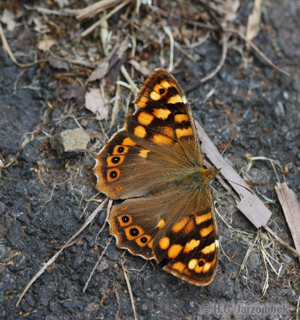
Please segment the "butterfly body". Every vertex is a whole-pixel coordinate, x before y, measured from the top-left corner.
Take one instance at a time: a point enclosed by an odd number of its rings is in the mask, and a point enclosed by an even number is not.
[[[190,107],[182,90],[174,78],[166,70],[158,69],[149,76],[134,102],[139,106],[135,113],[126,117],[125,128],[116,134],[112,138],[96,157],[94,172],[97,178],[96,189],[112,199],[123,199],[122,203],[113,205],[109,217],[110,231],[116,238],[118,246],[146,259],[154,259],[159,263],[166,260],[165,270],[191,283],[198,285],[207,285],[212,281],[216,271],[219,249],[219,238],[214,208],[209,183],[219,171],[218,169],[208,169],[204,167],[199,143]]]

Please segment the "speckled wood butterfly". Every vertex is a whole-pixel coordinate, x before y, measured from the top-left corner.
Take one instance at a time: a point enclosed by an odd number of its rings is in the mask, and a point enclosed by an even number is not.
[[[120,199],[125,201],[113,205],[109,217],[110,233],[116,237],[118,247],[127,249],[133,254],[148,259],[155,259],[157,263],[165,262],[163,269],[186,281],[199,286],[208,285],[213,280],[217,266],[219,251],[219,237],[215,211],[209,184],[220,170],[204,168],[199,142],[191,110],[184,92],[171,74],[162,69],[157,69],[147,79],[134,102],[139,107],[135,113],[126,117],[124,129],[116,133],[96,157],[94,172],[97,178],[96,189],[114,200]]]

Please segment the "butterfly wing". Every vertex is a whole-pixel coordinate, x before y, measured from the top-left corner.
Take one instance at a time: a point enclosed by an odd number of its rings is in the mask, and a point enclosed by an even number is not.
[[[175,152],[174,150],[168,153],[160,152],[146,148],[130,139],[126,130],[122,130],[115,135],[112,139],[96,157],[96,165],[93,170],[97,178],[96,189],[102,193],[106,194],[110,199],[123,199],[141,197],[153,192],[157,192],[173,180],[174,176],[177,175],[185,169],[185,162],[180,163],[178,158],[171,158],[170,154],[175,154],[179,158],[178,154],[184,155],[181,148],[177,146]]]
[[[177,172],[180,176],[181,170],[203,164],[198,140],[190,108],[183,92],[176,80],[166,71],[160,68],[152,73],[146,81],[134,102],[139,106],[138,110],[132,115],[127,116],[125,129],[114,136],[95,158],[96,162],[94,173],[97,178],[96,189],[113,199],[123,199],[144,196],[152,190],[159,189],[162,182],[167,183],[175,177]]]
[[[97,178],[96,189],[112,199],[126,199],[121,203],[113,206],[109,217],[110,231],[117,239],[118,246],[147,259],[155,258],[158,263],[165,259],[169,261],[163,269],[194,284],[203,285],[209,284],[215,273],[219,249],[218,242],[218,233],[210,190],[208,183],[216,173],[203,168],[201,152],[191,111],[184,93],[174,78],[166,70],[158,69],[151,74],[144,84],[135,101],[139,107],[133,115],[126,116],[125,129],[117,133],[108,143],[97,156],[94,171]],[[203,173],[199,175],[200,180],[186,178],[188,172],[195,170],[196,167]]]
[[[198,190],[195,190],[178,214],[175,221],[169,221],[164,230],[157,233],[153,245],[153,249],[157,263],[167,258],[167,263],[164,267],[165,270],[193,284],[204,286],[209,284],[213,279],[216,272],[219,253],[219,238],[218,227],[216,222],[215,213],[210,189],[207,185]]]
[[[157,152],[166,154],[180,163],[184,162],[187,166],[192,163],[202,165],[203,163],[197,133],[189,104],[185,95],[180,86],[171,74],[162,69],[156,69],[145,82],[137,97],[134,102],[140,107],[134,114],[127,117],[126,122],[126,129],[131,139]]]
[[[157,194],[139,198],[128,199],[119,204],[113,206],[109,215],[110,233],[116,236],[118,247],[128,249],[132,254],[141,256],[146,259],[155,258],[153,245],[157,235],[160,230],[164,230],[166,223],[182,209],[189,197],[188,193],[183,194],[173,188],[169,188],[162,192]]]
[[[118,247],[127,249],[133,254],[148,259],[154,258],[159,264],[162,260],[166,264],[163,269],[191,283],[202,286],[207,285],[213,280],[216,270],[219,252],[219,240],[218,229],[215,218],[215,214],[209,187],[205,186],[200,190],[191,190],[191,192],[170,188],[156,195],[152,196],[126,200],[120,204],[113,206],[109,217],[110,233],[116,236]]]

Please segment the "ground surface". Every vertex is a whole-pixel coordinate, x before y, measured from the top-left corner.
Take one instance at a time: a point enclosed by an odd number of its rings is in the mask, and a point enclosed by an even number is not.
[[[105,218],[104,210],[83,233],[77,243],[66,249],[54,264],[33,285],[16,309],[17,299],[28,282],[49,258],[75,233],[98,204],[87,200],[97,194],[92,185],[95,181],[92,173],[93,157],[105,139],[104,132],[109,136],[122,126],[126,107],[126,99],[133,100],[129,90],[122,88],[122,103],[114,127],[109,131],[110,120],[97,121],[92,113],[84,108],[80,101],[62,99],[62,94],[70,88],[83,85],[93,69],[73,64],[66,70],[51,66],[47,61],[25,68],[19,67],[0,49],[0,152],[3,162],[10,165],[0,173],[0,319],[116,319],[134,319],[133,312],[122,265],[127,269],[138,319],[283,319],[294,318],[300,293],[299,266],[290,252],[264,232],[258,232],[234,206],[220,185],[212,184],[222,219],[218,217],[222,249],[216,278],[210,286],[202,288],[188,284],[165,272],[157,266],[116,248],[114,240],[108,248],[85,293],[81,293],[85,283],[109,237],[107,228],[96,238]],[[230,39],[228,55],[224,67],[212,80],[189,93],[195,117],[221,150],[238,131],[225,155],[239,172],[246,164],[244,153],[275,159],[290,170],[286,178],[278,171],[280,182],[285,181],[299,196],[300,188],[300,92],[299,88],[300,62],[300,12],[299,1],[275,1],[264,9],[264,19],[259,36],[253,41],[273,62],[291,73],[291,78],[283,75],[265,63],[252,51],[248,54],[242,41],[236,37]],[[44,17],[49,32],[56,40],[61,53],[65,47],[68,56],[77,57],[84,52],[90,59],[104,57],[97,33],[81,41],[77,33],[91,25],[92,19],[79,24],[75,18],[51,14]],[[220,58],[222,49],[215,36],[210,36],[204,44],[193,49],[184,49],[197,60],[192,61],[175,48],[175,61],[181,60],[174,75],[185,89],[215,68]],[[256,189],[273,214],[269,225],[283,240],[292,245],[292,239],[274,190],[277,179],[269,161],[256,161],[245,179],[260,184]],[[23,14],[14,30],[9,32],[3,23],[5,36],[18,61],[26,62],[51,57],[36,48],[42,34],[32,28],[34,19],[41,18],[45,13],[23,8]],[[94,130],[99,132],[91,141],[85,155],[74,158],[59,157],[50,147],[49,136],[66,129],[78,128],[77,120],[90,135]],[[156,39],[141,49],[144,40],[140,40],[138,35],[139,58],[147,62],[146,67],[152,70],[156,67],[167,67],[169,57],[168,44],[164,43],[165,64],[161,65],[160,48]],[[235,26],[245,26],[252,9],[252,1],[243,1]],[[173,30],[184,32],[184,28],[194,31],[182,18],[180,27],[173,24]],[[107,22],[110,30],[123,18],[118,14]],[[39,1],[38,6],[50,9],[59,9],[55,3]],[[13,3],[2,6],[19,13],[23,6]],[[168,12],[174,3],[159,2],[163,12]],[[283,307],[262,314],[261,306]],[[109,99],[115,94],[112,86],[106,93]],[[202,8],[190,3],[189,8],[197,12]],[[136,72],[133,77],[140,86],[141,76]],[[250,254],[243,268],[240,267],[249,249]],[[147,15],[143,12],[135,18],[135,23]],[[149,8],[148,15],[156,15],[158,10]],[[151,34],[156,27],[154,19],[149,28]],[[131,28],[124,23],[122,33]],[[126,57],[125,66],[130,72],[130,65]],[[268,287],[263,296],[263,288],[267,283]],[[24,146],[16,158],[19,146]],[[173,18],[179,12],[172,10]],[[206,99],[213,88],[214,94]],[[73,9],[82,7],[75,3]],[[257,309],[242,309],[253,306]]]

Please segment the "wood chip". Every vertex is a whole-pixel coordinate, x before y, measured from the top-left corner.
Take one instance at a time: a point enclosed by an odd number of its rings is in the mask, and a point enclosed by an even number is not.
[[[286,183],[278,183],[275,187],[276,192],[281,205],[288,225],[292,235],[297,252],[300,253],[300,206],[297,199],[295,192],[293,190],[289,189]]]
[[[256,228],[259,228],[266,225],[272,214],[259,198],[253,193],[249,189],[249,187],[243,179],[239,175],[222,156],[219,152],[216,147],[205,132],[201,126],[196,122],[197,129],[199,138],[202,143],[201,148],[203,152],[216,168],[221,168],[221,173],[226,180],[237,193],[239,197],[239,200],[236,199],[237,207],[250,221]]]

